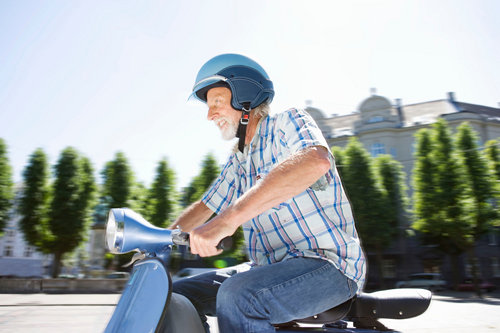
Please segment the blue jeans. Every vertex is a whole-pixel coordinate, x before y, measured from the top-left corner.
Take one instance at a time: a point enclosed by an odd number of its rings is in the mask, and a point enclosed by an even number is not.
[[[217,271],[205,273],[175,282],[172,291],[184,295],[193,303],[206,327],[206,315],[217,316],[220,333],[247,332],[251,333],[264,332],[275,332],[274,324],[282,323],[311,316],[320,313],[340,304],[353,297],[357,291],[357,287],[355,283],[343,275],[334,265],[324,260],[311,258],[295,258],[265,266],[259,266],[251,268],[246,264],[236,266]]]

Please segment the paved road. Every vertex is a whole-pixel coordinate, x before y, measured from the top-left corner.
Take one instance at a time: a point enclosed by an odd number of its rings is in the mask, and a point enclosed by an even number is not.
[[[120,294],[0,294],[0,332],[28,333],[69,332],[102,332],[119,298]],[[403,333],[414,333],[419,332],[432,333],[436,332],[443,333],[475,333],[500,332],[500,295],[490,296],[484,299],[479,299],[467,293],[448,293],[434,296],[430,308],[420,317],[403,320],[382,320],[384,324]]]

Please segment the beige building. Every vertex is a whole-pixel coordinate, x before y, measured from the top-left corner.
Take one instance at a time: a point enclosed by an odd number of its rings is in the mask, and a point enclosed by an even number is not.
[[[455,99],[454,93],[449,92],[446,99],[403,105],[397,98],[394,103],[384,96],[373,95],[361,102],[357,111],[348,115],[327,117],[323,111],[309,106],[305,108],[315,119],[331,146],[345,147],[352,136],[356,136],[373,157],[382,154],[390,154],[404,166],[404,170],[409,182],[414,162],[414,153],[415,133],[422,128],[427,128],[440,117],[444,118],[450,125],[454,129],[466,120],[480,136],[480,146],[489,140],[500,138],[500,108],[496,108],[460,102]]]

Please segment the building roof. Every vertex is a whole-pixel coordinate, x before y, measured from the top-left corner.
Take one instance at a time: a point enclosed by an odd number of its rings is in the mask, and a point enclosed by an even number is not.
[[[480,105],[460,102],[456,102],[457,105],[461,111],[466,111],[484,115],[490,117],[500,117],[500,108],[497,108]]]
[[[367,128],[376,127],[376,125],[371,124],[367,127],[362,125],[366,121],[372,122],[381,121],[389,121],[389,118],[385,118],[381,116],[370,118],[365,114],[373,112],[375,114],[381,115],[380,110],[385,109],[386,115],[393,121],[401,116],[402,118],[397,126],[408,127],[417,125],[434,123],[441,116],[446,115],[457,114],[461,112],[468,112],[480,115],[485,117],[492,121],[500,121],[500,108],[491,107],[455,101],[453,93],[449,93],[449,98],[440,100],[430,101],[405,105],[391,105],[389,99],[381,96],[371,96],[360,103],[360,111],[348,115],[336,116],[320,119],[315,118],[319,125],[325,133],[327,137],[336,137],[345,135],[362,126]],[[361,121],[362,113],[365,115],[365,120]]]

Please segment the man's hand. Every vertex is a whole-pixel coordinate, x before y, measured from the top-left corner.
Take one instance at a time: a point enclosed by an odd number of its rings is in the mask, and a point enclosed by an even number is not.
[[[225,223],[225,213],[215,217],[208,222],[194,229],[190,233],[190,243],[191,253],[200,255],[202,257],[214,256],[222,253],[222,250],[216,248],[222,239],[233,234],[235,231],[230,226]]]

